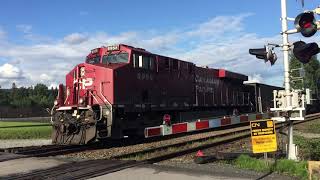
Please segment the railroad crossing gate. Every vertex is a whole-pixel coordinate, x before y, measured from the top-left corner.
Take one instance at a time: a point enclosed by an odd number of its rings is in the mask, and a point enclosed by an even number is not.
[[[253,153],[259,153],[272,152],[277,150],[277,147],[276,134],[274,121],[270,119],[266,119],[268,120],[264,120],[250,121],[251,132],[251,136]]]

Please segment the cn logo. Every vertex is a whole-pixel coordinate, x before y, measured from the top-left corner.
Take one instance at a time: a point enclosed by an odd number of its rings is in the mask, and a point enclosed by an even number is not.
[[[253,123],[252,122],[251,127],[255,128],[256,127],[260,127],[260,123]]]

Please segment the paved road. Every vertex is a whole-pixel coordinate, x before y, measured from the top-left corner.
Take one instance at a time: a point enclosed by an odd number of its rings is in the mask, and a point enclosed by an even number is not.
[[[102,179],[115,180],[150,180],[148,179],[157,180],[200,180],[210,180],[214,179],[229,180],[246,180],[257,179],[284,180],[291,180],[295,178],[291,177],[275,174],[259,173],[252,171],[242,170],[231,167],[214,164],[203,165],[193,164],[176,164],[171,166],[165,165],[149,165],[140,167],[136,167],[116,172],[102,176],[91,179],[104,180]]]

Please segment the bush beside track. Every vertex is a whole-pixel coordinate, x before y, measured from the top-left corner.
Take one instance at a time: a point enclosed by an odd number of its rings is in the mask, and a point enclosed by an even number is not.
[[[47,123],[26,122],[1,122],[0,120],[0,139],[49,139],[51,135],[51,125]]]

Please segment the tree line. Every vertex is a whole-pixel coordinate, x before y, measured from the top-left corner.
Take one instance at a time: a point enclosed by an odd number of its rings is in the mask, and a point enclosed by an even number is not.
[[[0,87],[0,106],[4,106],[14,108],[20,108],[18,109],[25,108],[34,107],[47,108],[51,108],[56,97],[58,93],[58,89],[57,88],[53,88],[49,89],[48,88],[45,84],[38,84],[33,87],[34,86],[28,87],[23,87],[17,88],[16,84],[12,82],[12,86],[11,89],[1,89]]]
[[[317,60],[317,56],[313,56],[310,61],[309,63],[305,64],[300,63],[300,62],[295,56],[291,54],[290,57],[290,80],[291,88],[296,89],[303,89],[308,88],[310,89],[312,94],[313,94],[313,98],[317,98],[319,97],[320,85],[320,64],[318,58]]]

